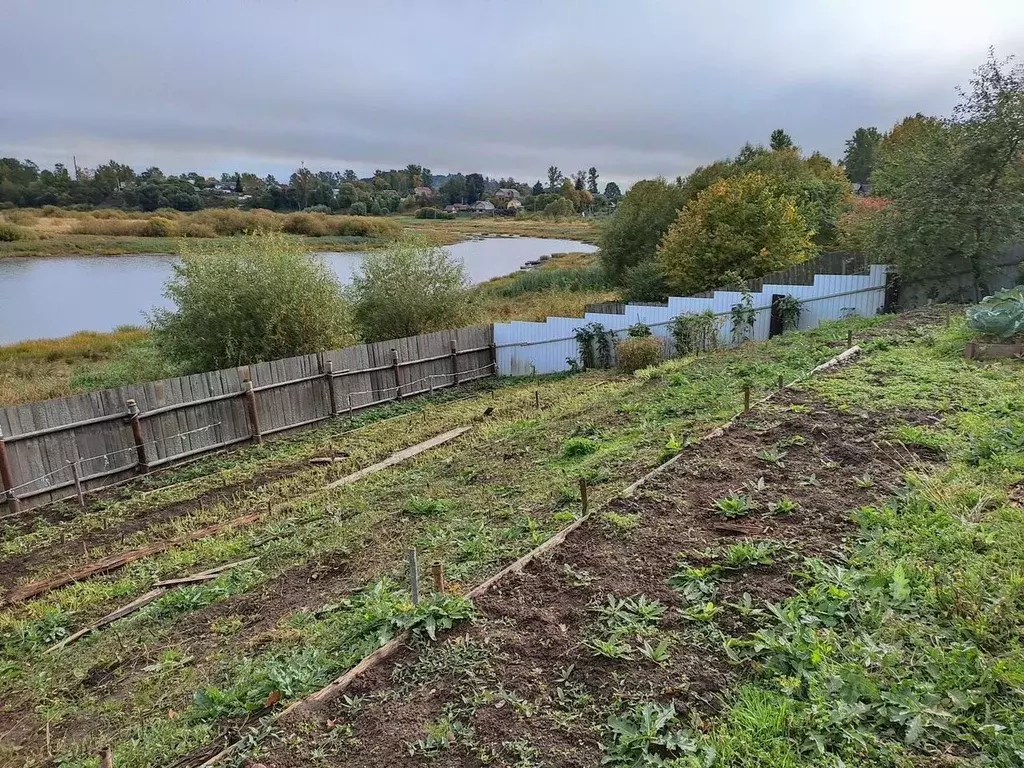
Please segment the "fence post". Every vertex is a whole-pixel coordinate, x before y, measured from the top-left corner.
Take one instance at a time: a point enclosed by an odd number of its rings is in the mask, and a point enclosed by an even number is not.
[[[882,310],[884,314],[889,314],[897,312],[900,296],[900,279],[898,273],[891,269],[886,271],[886,277],[884,289],[884,297]]]
[[[498,375],[497,360],[497,345],[492,341],[489,346],[490,348],[490,358],[492,371],[494,376],[497,377]],[[492,326],[492,334],[493,332],[493,324]]]
[[[137,463],[138,471],[146,474],[149,470],[145,445],[142,434],[140,418],[140,409],[134,399],[127,399],[126,404],[128,411],[128,419],[131,426],[133,438],[137,455]]]
[[[249,420],[250,428],[250,438],[255,442],[259,444],[263,442],[262,432],[261,432],[255,395],[252,382],[249,378],[243,381],[243,390],[247,415]]]
[[[443,570],[443,563],[439,560],[435,560],[431,567],[434,589],[438,593],[444,593],[446,588]]]
[[[458,347],[456,338],[452,338],[450,342],[450,351],[453,382],[453,386],[457,386],[459,383],[458,360]]]
[[[326,366],[325,381],[327,385],[329,404],[331,415],[336,415],[338,411],[337,407],[336,396],[333,380],[334,380],[334,366],[333,361],[327,361]]]
[[[0,428],[0,480],[2,480],[5,491],[5,495],[10,513],[15,514],[20,513],[20,503],[13,489],[15,486],[5,442],[3,436],[2,428]]]
[[[783,321],[780,309],[780,303],[784,296],[780,294],[773,294],[771,301],[770,314],[769,331],[768,338],[770,339],[783,333]]]
[[[395,348],[391,348],[391,363],[394,377],[395,387],[395,400],[400,400],[402,396],[401,390],[400,377],[399,356],[397,351]]]
[[[588,488],[586,479],[582,477],[579,480],[579,487],[581,499],[581,504],[582,514],[585,516],[588,512]]]
[[[750,408],[751,388],[749,384],[744,386],[743,393],[743,397],[744,401],[743,410],[744,413],[748,412]]]
[[[81,482],[79,459],[73,461],[69,460],[68,463],[70,464],[73,478],[74,485],[79,503],[81,507],[85,506],[84,494]]]

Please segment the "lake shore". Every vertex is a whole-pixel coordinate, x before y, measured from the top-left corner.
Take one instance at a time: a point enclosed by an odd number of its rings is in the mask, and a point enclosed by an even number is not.
[[[161,358],[146,328],[129,325],[108,332],[80,331],[63,337],[33,339],[0,346],[0,406],[43,400],[84,392],[170,377],[181,374]],[[596,269],[597,253],[570,252],[556,255],[535,269],[514,272],[479,283],[472,288],[475,309],[472,324],[516,320],[540,320],[548,316],[582,316],[586,305],[615,299],[617,294],[606,286],[582,281],[567,285],[559,278]]]
[[[573,240],[593,244],[597,242],[599,230],[594,218],[551,219],[547,218],[463,217],[451,220],[428,220],[405,216],[365,217],[369,223],[384,222],[395,232],[405,236],[420,236],[440,245],[452,245],[475,237],[494,236],[513,236]],[[174,236],[150,236],[106,234],[82,234],[69,231],[68,220],[40,217],[26,219],[22,227],[29,232],[29,239],[0,243],[0,258],[58,256],[105,256],[155,254],[172,254],[178,251],[181,238]],[[335,235],[315,236],[293,234],[303,247],[312,252],[355,252],[383,248],[395,238],[386,236]],[[202,238],[215,247],[228,245],[235,240],[235,234]]]

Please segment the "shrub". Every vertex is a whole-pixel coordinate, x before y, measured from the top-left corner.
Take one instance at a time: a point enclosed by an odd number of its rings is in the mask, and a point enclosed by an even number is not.
[[[675,342],[676,355],[683,356],[713,349],[717,346],[720,323],[713,311],[709,309],[699,314],[684,313],[674,318],[669,330]]]
[[[652,336],[644,337],[630,337],[619,341],[617,345],[618,367],[626,373],[632,373],[638,370],[652,366],[659,362],[662,356],[663,341],[659,338]]]
[[[717,182],[701,193],[682,210],[663,238],[658,250],[658,257],[670,288],[686,294],[721,287],[730,273],[735,273],[744,279],[758,278],[769,272],[803,262],[816,251],[811,230],[793,198],[783,193],[773,178],[761,173],[750,173]]]
[[[350,214],[354,216],[367,216],[367,207],[365,202],[358,201],[352,204],[349,209]]]
[[[320,214],[297,213],[288,215],[285,219],[282,229],[283,231],[291,234],[302,235],[313,237],[321,237],[328,234],[328,230],[324,220],[324,216]]]
[[[328,206],[321,204],[316,204],[318,205],[309,206],[304,209],[304,212],[309,213],[317,213],[328,214],[332,211]]]
[[[433,207],[421,207],[414,214],[416,218],[423,219],[434,219],[439,218],[439,214],[444,213],[440,210]]]
[[[176,228],[174,222],[161,217],[155,217],[148,220],[144,230],[145,236],[152,237],[170,237],[176,235]]]
[[[0,242],[12,242],[32,239],[32,233],[27,229],[5,221],[0,221]]]
[[[677,216],[677,211],[685,205],[686,197],[684,189],[660,179],[638,181],[621,200],[615,213],[603,229],[600,243],[602,261],[611,275],[617,280],[621,280],[629,268],[654,259],[659,242]]]
[[[623,300],[627,302],[663,302],[670,293],[660,264],[655,260],[647,260],[627,269],[623,278]]]
[[[562,197],[546,205],[543,212],[547,216],[557,218],[569,216],[575,214],[575,208],[570,200]]]
[[[469,314],[470,295],[463,262],[453,258],[447,249],[420,241],[411,240],[396,243],[385,249],[367,253],[353,277],[347,293],[351,301],[356,328],[361,338],[369,342],[405,337],[459,326]]]
[[[216,237],[217,233],[211,225],[189,218],[178,221],[176,226],[177,234],[182,237],[211,238]]]
[[[165,287],[164,295],[176,305],[175,310],[155,309],[150,319],[156,342],[168,358],[195,372],[309,353],[344,345],[350,341],[345,302],[332,272],[316,257],[304,252],[301,246],[275,233],[261,233],[237,238],[225,248],[214,249],[200,241],[182,243],[181,258]]]

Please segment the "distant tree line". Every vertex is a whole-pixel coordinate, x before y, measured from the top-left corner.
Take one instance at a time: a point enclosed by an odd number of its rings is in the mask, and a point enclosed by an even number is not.
[[[61,163],[48,170],[27,159],[0,158],[0,207],[33,207],[52,206],[81,208],[110,207],[147,211],[169,208],[184,211],[231,207],[267,209],[277,211],[304,211],[339,212],[360,215],[380,215],[417,209],[426,206],[470,205],[487,199],[504,208],[508,201],[495,193],[500,189],[515,189],[525,210],[571,213],[612,208],[622,194],[615,183],[606,184],[604,194],[598,194],[598,169],[580,170],[567,180],[554,165],[548,171],[549,185],[521,183],[512,178],[490,178],[479,173],[438,175],[422,165],[410,164],[402,169],[376,170],[371,177],[359,178],[353,170],[316,172],[301,166],[286,181],[247,172],[223,173],[218,179],[193,172],[170,176],[155,166],[137,173],[131,166],[112,160],[92,168],[68,168]]]

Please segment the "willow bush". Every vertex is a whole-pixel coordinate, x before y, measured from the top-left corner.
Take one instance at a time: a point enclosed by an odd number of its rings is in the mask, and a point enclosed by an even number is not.
[[[470,315],[470,295],[464,266],[461,260],[453,258],[447,249],[418,240],[408,240],[395,243],[384,249],[367,253],[353,277],[347,293],[351,303],[355,327],[361,339],[369,343],[462,326]]]
[[[149,320],[158,347],[163,354],[189,371],[202,371],[312,353],[352,343],[346,302],[335,276],[319,257],[306,253],[297,242],[280,233],[256,233],[239,237],[226,246],[212,248],[201,240],[182,242],[180,262],[174,264],[172,276],[165,285],[164,294],[174,305],[175,309],[154,309]]]

